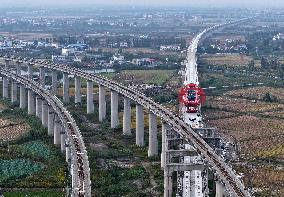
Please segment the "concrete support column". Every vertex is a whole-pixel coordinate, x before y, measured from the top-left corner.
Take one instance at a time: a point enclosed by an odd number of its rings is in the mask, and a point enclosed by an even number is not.
[[[16,74],[21,75],[21,62],[17,61],[19,62],[16,62]]]
[[[65,143],[66,139],[66,134],[64,128],[62,128],[60,135],[61,133],[61,152],[64,153],[65,153],[66,149]]]
[[[57,83],[58,85],[57,78],[57,72],[54,70],[52,70],[52,84],[51,93],[55,95],[56,95],[57,91]]]
[[[123,134],[125,135],[129,135],[130,137],[131,133],[131,105],[130,101],[131,102],[129,98],[124,98],[124,105],[123,122]]]
[[[70,147],[68,143],[66,141],[66,162],[68,163],[68,167],[70,165],[71,153]]]
[[[78,183],[77,174],[78,176],[78,169],[77,165],[74,160],[74,159],[71,158],[71,171],[72,179],[71,177],[72,181],[72,188],[76,188]],[[76,196],[75,194],[74,196]]]
[[[42,98],[40,96],[36,96],[36,115],[42,122]]]
[[[166,157],[165,156],[167,148],[167,127],[165,122],[162,122],[162,143],[161,158],[161,167],[164,168],[166,163],[166,159],[165,161]]]
[[[3,77],[3,97],[4,99],[8,99],[9,97],[9,78],[8,78],[4,76]],[[10,69],[10,60],[6,59],[5,60],[5,65],[4,67],[6,70]]]
[[[61,141],[61,137],[60,134],[61,136],[61,131],[62,127],[61,129],[61,124],[60,120],[58,116],[56,116],[54,124],[54,144],[56,145],[60,145]]]
[[[33,115],[31,114],[35,114],[35,95],[33,91],[29,89],[28,92],[28,114]]]
[[[76,76],[75,79],[75,104],[81,103],[81,81],[80,77]]]
[[[7,71],[10,67],[10,60],[6,59],[5,62],[5,69],[7,69]]]
[[[28,64],[28,78],[31,79],[33,78],[33,64]]]
[[[27,101],[26,97],[27,99],[26,95],[26,91],[25,86],[21,85],[20,88],[20,108],[22,109],[26,108],[27,104],[26,99]]]
[[[100,85],[99,88],[99,121],[102,122],[106,117],[106,103],[105,96],[106,92],[105,87]]]
[[[16,81],[12,81],[11,84],[11,102],[13,103],[17,101],[17,82]]]
[[[8,86],[9,88],[9,79],[7,77],[3,76],[2,80],[3,78],[3,97],[4,99],[8,99],[9,97]]]
[[[45,87],[45,68],[44,67],[40,67],[40,75],[39,73],[40,85],[43,87]]]
[[[119,124],[118,106],[118,93],[114,91],[111,91],[111,128],[117,128]]]
[[[54,128],[55,114],[52,108],[50,106],[48,109],[48,134],[49,136],[53,136],[54,134]]]
[[[70,100],[69,95],[69,82],[68,73],[63,73],[63,102],[65,103],[69,103]]]
[[[150,112],[149,115],[149,140],[148,155],[149,157],[158,155],[158,147],[157,130],[157,116],[154,114]]]
[[[87,114],[90,114],[94,112],[94,108],[93,97],[93,81],[87,81]]]
[[[42,103],[42,122],[43,126],[48,127],[48,115],[49,117],[48,110],[49,107],[47,101],[43,100]]]
[[[225,195],[225,188],[224,184],[220,181],[217,180],[216,183],[216,197],[224,197]]]
[[[143,107],[141,105],[137,104],[136,107],[136,145],[141,147],[144,146],[144,116]]]
[[[172,179],[173,181],[172,173],[169,173],[167,169],[164,169],[164,197],[172,197]]]

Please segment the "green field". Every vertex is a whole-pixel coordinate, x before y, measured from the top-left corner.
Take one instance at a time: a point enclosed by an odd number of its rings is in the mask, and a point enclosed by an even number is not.
[[[40,192],[6,192],[4,193],[4,197],[63,197],[66,195],[62,192],[47,192],[49,191],[45,192],[44,191]]]
[[[44,168],[43,164],[34,162],[29,160],[21,159],[15,159],[13,160],[0,160],[0,183],[4,184],[3,183],[11,179],[15,179],[31,175],[34,173],[39,171]]]
[[[126,71],[122,71],[114,77],[112,78],[116,81],[128,84],[132,82],[134,82],[134,84],[147,84],[162,85],[172,78],[175,75],[176,71],[174,70],[124,70]]]

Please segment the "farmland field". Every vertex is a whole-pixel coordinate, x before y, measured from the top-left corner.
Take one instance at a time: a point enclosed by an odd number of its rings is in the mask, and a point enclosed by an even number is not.
[[[21,177],[29,176],[36,172],[37,172],[44,168],[43,164],[39,163],[36,163],[28,160],[20,159],[16,159],[14,160],[0,160],[0,184],[2,185],[7,181],[11,179],[17,179]]]
[[[211,103],[212,108],[216,108],[227,111],[244,112],[257,112],[276,111],[283,111],[284,109],[284,104],[274,103],[269,103],[261,101],[247,100],[248,99],[238,98],[234,98],[223,96],[218,96],[216,97],[207,97],[208,102]]]
[[[206,126],[217,127],[222,136],[228,137],[237,142],[239,161],[233,164],[235,170],[239,173],[244,173],[244,183],[248,186],[252,186],[255,190],[255,196],[284,196],[283,184],[284,180],[284,168],[283,164],[284,154],[284,94],[283,81],[271,77],[269,72],[265,73],[257,74],[247,69],[248,64],[252,60],[250,56],[230,55],[202,55],[202,61],[207,63],[211,68],[204,67],[204,71],[200,73],[201,86],[206,87],[217,87],[213,91],[208,91],[206,104],[203,107],[203,115]],[[262,82],[265,86],[259,86],[251,87],[244,84],[256,84]],[[258,72],[260,60],[255,60],[255,67]],[[238,88],[233,88],[234,85],[239,85]],[[221,88],[226,85],[229,88]]]
[[[281,84],[281,81],[274,82],[272,79],[266,76],[256,76],[249,77],[248,75],[242,74],[231,74],[221,73],[217,73],[211,72],[213,73],[200,73],[199,77],[202,87],[207,88],[211,86],[219,87],[224,86],[228,86],[232,87],[234,85],[240,85],[242,86],[246,84],[251,84],[264,83],[265,85],[276,84]]]
[[[67,180],[65,159],[58,147],[53,146],[53,138],[47,136],[47,130],[41,126],[41,121],[34,116],[29,116],[23,111],[17,108],[10,107],[10,109],[5,110],[1,115],[1,127],[10,128],[6,132],[2,133],[5,137],[4,139],[8,139],[12,141],[0,141],[0,187],[7,191],[11,192],[4,196],[17,196],[26,195],[36,196],[38,193],[28,193],[31,191],[45,191],[45,189],[37,190],[38,188],[47,188],[52,193],[39,192],[38,195],[41,194],[44,196],[61,196],[60,192],[57,193],[58,189],[62,191],[65,186]],[[12,132],[18,132],[19,128],[25,129],[25,132],[21,133],[21,135],[16,135]],[[14,126],[14,124],[21,125],[18,127]],[[57,191],[53,195],[53,190]],[[19,194],[18,191],[22,191]]]
[[[41,141],[34,141],[26,143],[25,143],[18,146],[19,150],[21,150],[23,154],[30,155],[34,157],[45,158],[43,159],[48,159],[53,157],[52,152],[46,144],[45,144]]]
[[[36,39],[40,39],[53,38],[53,35],[52,34],[44,33],[12,33],[4,32],[0,32],[1,35],[10,36],[17,37],[18,39],[29,40]]]
[[[272,94],[270,95],[276,98],[276,99],[280,101],[284,101],[284,92],[283,88],[264,87],[263,87],[253,87],[255,88],[239,89],[241,90],[230,91],[226,92],[225,95],[241,97],[253,99],[263,99],[264,95],[267,93]]]
[[[38,196],[43,197],[63,197],[66,195],[62,192],[56,192],[43,191],[39,192],[5,192],[4,195],[6,197],[26,197],[24,196],[33,197],[40,197]]]
[[[134,83],[135,84],[147,84],[162,85],[172,78],[175,75],[176,71],[172,70],[126,70],[128,71],[123,71],[121,72],[113,78],[114,80],[128,84]]]
[[[142,54],[140,53],[147,54],[156,54],[158,53],[160,55],[179,55],[180,53],[181,52],[169,51],[161,51],[156,49],[144,48],[127,48],[122,50],[125,52],[128,52],[134,54]],[[101,49],[105,52],[109,52],[116,53],[117,51],[117,49],[113,48],[100,48]],[[92,48],[91,50],[97,51],[99,48]]]
[[[252,183],[254,187],[260,189],[257,195],[264,196],[283,196],[284,192],[283,187],[283,177],[284,171],[281,162],[284,158],[284,148],[283,144],[284,138],[284,119],[283,115],[284,107],[282,103],[284,88],[259,87],[245,88],[236,90],[224,91],[223,95],[215,96],[209,96],[203,111],[206,123],[210,126],[217,127],[222,135],[229,136],[237,140],[239,149],[239,154],[241,161],[250,163],[248,167],[236,166],[237,171],[247,174],[244,178],[245,184],[250,184],[248,175],[252,177]],[[263,98],[268,91],[272,97],[277,98],[276,102],[265,102]],[[270,164],[264,161],[272,162]],[[249,168],[251,172],[247,172]]]
[[[0,103],[0,111],[1,111],[7,108],[8,107]]]
[[[213,120],[209,121],[210,126],[215,126],[220,129],[221,132],[227,135],[232,136],[237,139],[240,143],[240,147],[243,153],[253,157],[262,155],[260,152],[268,149],[274,149],[280,146],[283,139],[284,122],[280,120],[275,120],[260,118],[253,116],[240,116],[236,117],[230,118],[225,118],[217,120]],[[284,152],[279,152],[278,154],[279,158],[284,156]]]
[[[203,61],[211,65],[217,65],[222,66],[224,65],[228,66],[233,67],[247,66],[253,59],[252,57],[244,55],[234,54],[216,54],[212,55],[206,54],[207,55],[202,55],[201,58]]]
[[[4,140],[4,141],[16,139],[22,136],[30,130],[30,126],[22,121],[24,120],[18,119],[0,118],[0,140]]]

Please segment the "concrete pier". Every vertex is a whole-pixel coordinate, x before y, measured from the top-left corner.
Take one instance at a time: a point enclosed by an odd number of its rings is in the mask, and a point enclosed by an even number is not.
[[[54,124],[54,144],[56,145],[60,145],[61,143],[61,131],[62,129],[60,120],[58,116],[56,116]]]
[[[4,67],[7,71],[10,67],[10,60],[6,59],[5,62],[5,67]]]
[[[52,82],[51,93],[55,95],[57,94],[57,83],[58,85],[57,78],[57,71],[53,70],[52,71]]]
[[[114,91],[111,91],[111,128],[117,128],[119,124],[118,106],[118,93]]]
[[[105,120],[106,116],[106,103],[105,96],[106,92],[105,87],[100,85],[99,88],[99,121],[101,122]]]
[[[45,68],[44,67],[40,67],[40,71],[39,78],[40,82],[39,80],[41,86],[44,87],[45,87]]]
[[[164,169],[164,197],[172,197],[173,193],[172,195],[172,182],[173,180],[172,173],[169,173],[167,169]]]
[[[27,98],[25,86],[21,85],[20,86],[20,108],[22,109],[26,108],[27,104]]]
[[[2,91],[3,97],[4,99],[8,99],[9,97],[8,86],[9,88],[9,79],[8,78],[3,76],[2,80],[3,78],[3,93]]]
[[[75,78],[75,104],[81,103],[81,78],[77,76]]]
[[[48,134],[49,136],[53,136],[54,134],[54,128],[55,114],[52,108],[50,106],[48,109]]]
[[[33,64],[28,64],[28,78],[31,79],[33,78]]]
[[[48,115],[49,117],[48,110],[49,107],[47,101],[43,100],[42,103],[42,122],[43,126],[48,127]]]
[[[164,168],[166,163],[165,156],[167,148],[167,127],[165,122],[162,122],[162,143],[161,158],[161,168]]]
[[[41,121],[42,119],[42,98],[40,96],[36,96],[36,115]]]
[[[76,176],[78,173],[78,167],[75,163],[74,165],[74,160],[72,158],[71,156],[71,171],[70,169],[72,177],[71,180],[72,178],[72,188],[75,188],[76,187],[76,183],[78,182],[77,176]]]
[[[87,114],[90,114],[94,112],[94,108],[93,97],[93,81],[87,81]]]
[[[126,135],[130,136],[131,134],[131,102],[129,98],[124,98],[124,105],[123,122],[123,134]]]
[[[64,103],[68,103],[70,102],[69,93],[69,82],[68,73],[63,73],[63,101]]]
[[[150,112],[149,115],[149,140],[148,155],[149,157],[158,155],[158,147],[157,130],[157,116],[154,114]]]
[[[141,147],[144,146],[144,114],[143,107],[141,105],[137,104],[136,107],[136,145]]]
[[[16,74],[21,75],[21,62],[17,61],[16,64]]]
[[[17,82],[16,81],[12,81],[11,84],[11,102],[13,103],[17,102],[18,98],[17,100]]]
[[[225,195],[225,188],[224,184],[220,181],[216,181],[216,195],[214,196],[219,197],[224,197]]]
[[[66,161],[68,164],[69,166],[70,164],[71,156],[71,152],[69,144],[66,142]]]
[[[4,76],[2,77],[3,81],[3,97],[4,99],[8,99],[9,97],[9,78],[8,78]],[[6,58],[5,63],[5,67],[4,67],[7,71],[10,67],[10,60],[7,60]]]
[[[61,152],[64,153],[65,153],[66,149],[65,142],[66,138],[66,134],[64,129],[62,128],[60,135],[61,133]]]
[[[35,114],[35,95],[33,91],[32,90],[28,90],[28,114],[30,115]]]

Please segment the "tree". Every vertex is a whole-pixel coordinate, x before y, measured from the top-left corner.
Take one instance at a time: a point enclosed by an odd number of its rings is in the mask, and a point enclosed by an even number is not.
[[[284,64],[282,64],[278,69],[279,77],[282,79],[284,79]]]
[[[250,61],[250,63],[248,65],[248,69],[252,71],[253,69],[254,71],[255,65],[254,60]]]
[[[265,69],[268,69],[270,66],[269,62],[267,58],[262,57],[261,60],[261,67]]]
[[[270,94],[271,93],[266,93],[263,98],[264,101],[267,102],[275,102],[276,100],[277,99]]]

